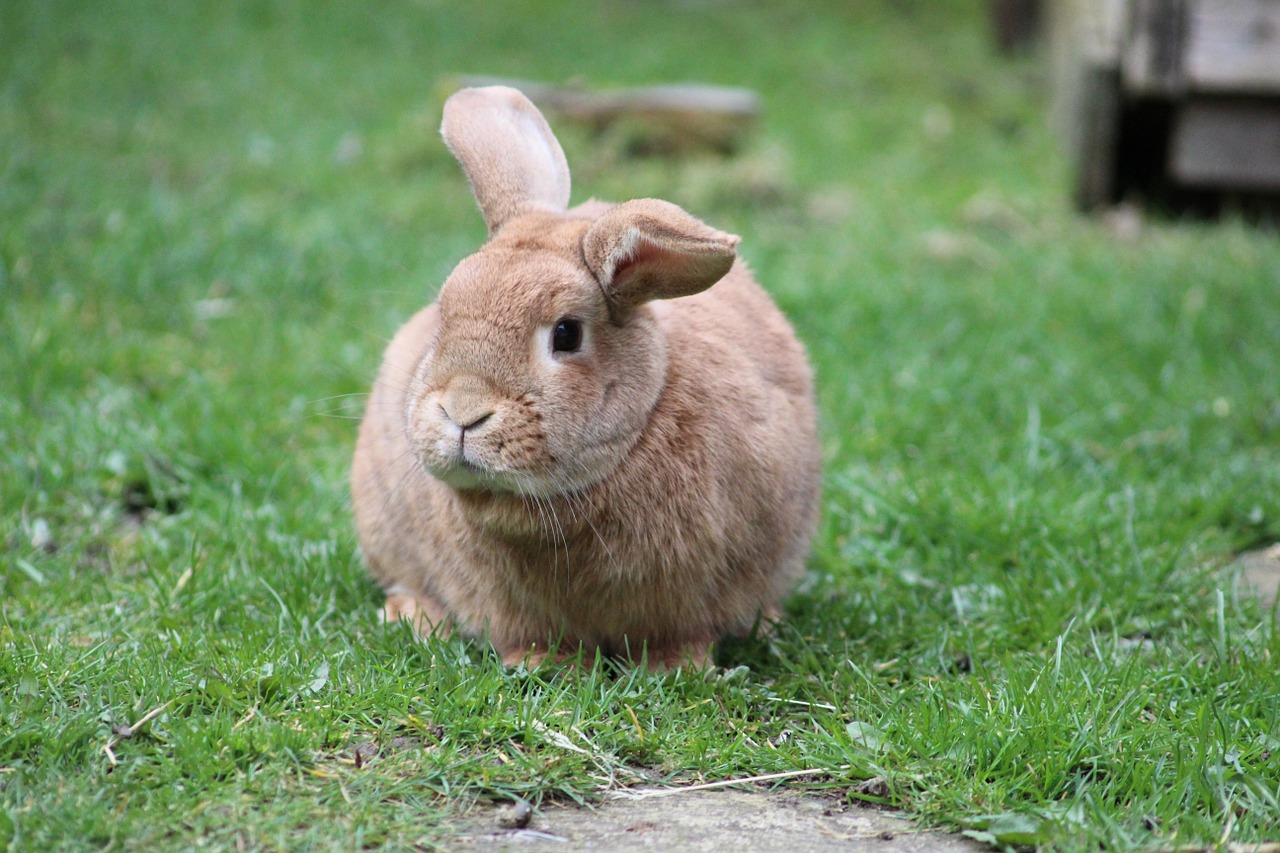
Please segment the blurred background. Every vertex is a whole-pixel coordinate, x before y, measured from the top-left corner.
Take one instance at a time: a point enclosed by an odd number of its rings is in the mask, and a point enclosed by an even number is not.
[[[727,146],[650,144],[644,122],[593,124],[550,113],[574,170],[574,200],[660,195],[745,238],[742,250],[786,308],[803,308],[802,332],[836,361],[860,357],[850,331],[869,320],[849,294],[891,293],[944,269],[966,276],[1006,254],[1031,258],[1025,239],[1068,205],[1070,172],[1047,122],[1044,64],[1033,50],[1000,55],[989,3],[658,2],[459,4],[439,2],[301,3],[282,0],[185,5],[131,0],[122,3],[14,2],[0,8],[0,266],[12,400],[100,397],[156,427],[175,419],[198,455],[259,466],[263,447],[343,447],[350,424],[318,416],[313,402],[364,391],[385,338],[433,293],[455,262],[483,240],[483,226],[464,179],[437,134],[442,101],[466,74],[531,81],[587,94],[687,81],[747,91],[752,116]],[[146,460],[182,454],[128,451],[125,479],[164,480]],[[239,420],[242,431],[230,436],[217,425]]]
[[[1275,278],[1274,232],[1245,225],[1239,215],[1254,189],[1236,175],[1218,188],[1157,156],[1191,133],[1196,151],[1220,151],[1211,117],[1240,108],[1231,139],[1268,139],[1266,85],[1275,5],[1241,0],[1206,2],[749,2],[673,0],[475,5],[418,1],[127,3],[9,2],[0,7],[0,281],[12,431],[31,434],[18,466],[36,472],[78,443],[92,462],[73,464],[91,486],[155,509],[213,473],[247,484],[279,466],[280,447],[310,458],[338,504],[351,431],[384,341],[483,237],[483,227],[460,172],[437,136],[441,103],[470,77],[536,82],[574,170],[574,200],[660,195],[745,238],[741,249],[809,342],[820,378],[831,459],[977,461],[959,447],[1005,457],[1034,404],[1037,428],[1067,423],[1088,431],[1078,412],[1112,412],[1127,435],[1204,404],[1201,382],[1256,391],[1241,361],[1266,363],[1266,351],[1222,352],[1225,338],[1266,342],[1272,325],[1257,282]],[[1234,33],[1257,85],[1244,96],[1205,84],[1201,33]],[[689,83],[722,88],[689,114],[654,118],[651,86]],[[1226,217],[1223,226],[1184,226],[1157,217],[1184,191]]]
[[[283,0],[181,4],[129,0],[120,3],[12,2],[0,6],[0,263],[8,434],[25,436],[14,466],[102,507],[178,508],[199,485],[269,490],[261,471],[285,478],[308,469],[339,519],[351,436],[383,344],[485,234],[462,174],[437,136],[441,104],[452,89],[475,77],[532,83],[569,155],[576,200],[661,196],[744,238],[742,253],[795,321],[816,362],[832,469],[891,478],[918,466],[969,466],[987,476],[989,459],[1019,459],[1022,430],[1068,428],[1063,446],[1099,446],[1099,435],[1159,434],[1171,424],[1191,436],[1207,399],[1246,399],[1271,424],[1257,378],[1270,362],[1269,286],[1277,269],[1273,232],[1240,219],[1257,185],[1188,183],[1156,155],[1190,122],[1204,151],[1204,110],[1247,108],[1248,121],[1270,122],[1265,90],[1232,96],[1198,83],[1196,33],[1233,33],[1258,80],[1274,65],[1274,4],[999,0],[960,3],[679,0],[461,5],[425,0],[302,3]],[[1176,195],[1191,192],[1223,225],[1181,225]],[[693,109],[671,111],[669,84],[700,84]],[[47,513],[70,513],[67,502],[46,494]],[[69,459],[55,478],[48,459]],[[15,507],[31,499],[14,485]]]

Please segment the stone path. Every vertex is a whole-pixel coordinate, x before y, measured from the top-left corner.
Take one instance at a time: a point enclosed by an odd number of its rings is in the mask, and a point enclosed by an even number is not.
[[[465,820],[451,846],[461,850],[598,851],[674,850],[707,853],[722,851],[765,853],[848,851],[874,853],[915,853],[922,850],[943,853],[977,853],[991,848],[962,836],[926,830],[897,813],[868,806],[844,806],[834,799],[788,792],[767,793],[735,790],[681,792],[672,796],[614,800],[591,809],[552,805],[536,813],[526,829],[502,829],[497,821],[510,818],[510,808],[477,810]]]
[[[1280,585],[1280,543],[1241,555],[1235,565],[1239,567],[1240,575],[1243,581],[1257,589],[1260,597],[1265,605],[1269,606],[1275,602]]]

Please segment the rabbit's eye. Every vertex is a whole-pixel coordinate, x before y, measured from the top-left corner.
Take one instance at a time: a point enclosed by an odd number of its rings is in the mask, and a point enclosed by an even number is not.
[[[583,332],[580,321],[568,318],[563,318],[555,324],[552,334],[552,346],[553,352],[577,352],[582,344]]]

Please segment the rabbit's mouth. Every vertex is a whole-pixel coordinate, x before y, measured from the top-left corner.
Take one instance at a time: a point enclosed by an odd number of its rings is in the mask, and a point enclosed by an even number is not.
[[[422,458],[423,468],[434,477],[449,486],[462,491],[484,490],[489,491],[502,491],[502,475],[472,460],[460,455],[444,460],[427,455]]]
[[[462,455],[455,455],[445,461],[428,455],[422,461],[424,469],[439,481],[458,491],[465,492],[482,491],[492,493],[527,494],[540,492],[542,484],[535,482],[535,478],[517,471],[500,471]]]
[[[540,475],[534,472],[511,469],[505,470],[495,470],[482,463],[460,455],[445,460],[427,455],[422,456],[422,467],[426,472],[445,485],[459,492],[481,492],[519,496],[525,498],[551,498],[570,492],[578,492],[587,485],[575,482],[566,476]]]

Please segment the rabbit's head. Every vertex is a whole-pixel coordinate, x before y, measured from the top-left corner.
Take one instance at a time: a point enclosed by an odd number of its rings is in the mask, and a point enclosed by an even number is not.
[[[669,348],[698,343],[665,339],[657,312],[678,309],[656,301],[705,291],[733,265],[738,237],[714,230],[670,203],[645,198],[609,208],[594,202],[569,211],[570,174],[561,148],[539,111],[514,88],[491,87],[459,91],[446,103],[442,134],[466,173],[489,230],[489,242],[455,268],[439,294],[434,336],[413,375],[405,413],[409,441],[429,473],[458,490],[546,496],[577,491],[603,479],[621,462],[641,434],[665,387]]]

